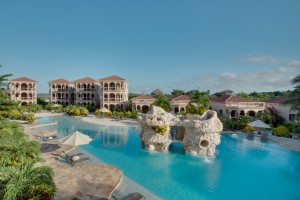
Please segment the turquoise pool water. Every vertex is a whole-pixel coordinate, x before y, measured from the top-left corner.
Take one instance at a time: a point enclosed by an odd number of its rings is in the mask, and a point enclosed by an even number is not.
[[[184,154],[181,144],[176,143],[171,146],[171,151],[165,153],[144,151],[141,147],[139,139],[139,129],[135,127],[119,127],[101,126],[87,123],[75,118],[71,118],[66,116],[44,117],[38,121],[57,121],[56,129],[63,135],[67,135],[77,130],[89,135],[93,140],[90,144],[81,146],[87,151],[105,162],[116,166],[123,170],[124,174],[157,195],[164,199],[205,199],[213,200],[224,199],[236,199],[263,200],[267,199],[280,200],[296,200],[300,199],[300,153],[285,149],[272,142],[263,143],[256,139],[251,141],[247,140],[243,134],[234,134],[236,135],[223,134],[221,138],[221,143],[217,148],[217,154],[214,158],[199,157],[195,157]]]

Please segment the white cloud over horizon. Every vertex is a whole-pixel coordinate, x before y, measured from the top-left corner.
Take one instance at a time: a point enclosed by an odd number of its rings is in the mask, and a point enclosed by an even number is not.
[[[187,77],[171,83],[167,83],[159,85],[157,84],[147,84],[136,86],[131,87],[131,92],[141,93],[143,89],[143,93],[149,93],[158,88],[167,93],[169,93],[174,89],[181,89],[187,91],[194,89],[203,90],[203,91],[210,90],[212,93],[221,91],[226,89],[230,89],[236,92],[251,92],[255,91],[260,92],[278,91],[293,90],[293,85],[291,84],[291,80],[300,73],[300,60],[291,60],[283,58],[277,58],[273,56],[263,57],[254,59],[254,57],[249,60],[255,63],[261,62],[270,63],[274,65],[274,69],[255,71],[250,70],[238,73],[236,72],[228,72],[217,74],[200,74],[196,76]]]

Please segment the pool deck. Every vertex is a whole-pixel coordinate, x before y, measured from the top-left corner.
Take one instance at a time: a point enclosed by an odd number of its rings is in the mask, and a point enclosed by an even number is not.
[[[58,149],[51,149],[51,144],[58,143],[53,141],[54,142],[43,143],[43,147],[46,145],[46,151],[42,155],[46,161],[44,164],[53,168],[54,172],[54,178],[57,189],[56,195],[54,199],[57,200],[71,199],[75,196],[85,200],[94,199],[108,199],[112,200],[119,199],[119,200],[123,199],[131,193],[138,192],[143,195],[147,199],[156,200],[160,200],[161,198],[152,193],[140,185],[124,175],[121,170],[114,166],[105,164],[103,161],[90,154],[82,148],[78,147],[76,153],[80,152],[89,157],[92,161],[81,163],[73,167],[66,163],[64,158],[62,157],[58,160],[50,153]],[[117,126],[132,126],[137,128],[139,125],[135,120],[116,120],[109,118],[98,118],[94,116],[90,116],[88,117],[80,117],[83,121],[95,124]],[[30,139],[35,139],[36,130],[31,128],[30,125],[24,125],[26,132]],[[35,117],[40,117],[60,115],[61,114],[47,112],[45,113],[38,113]],[[70,154],[75,153],[72,151],[67,153]],[[47,147],[48,143],[49,147]]]
[[[300,152],[300,139],[296,139],[290,138],[280,137],[272,135],[268,135],[268,139],[272,141],[285,148],[296,151]],[[239,133],[243,133],[245,132],[235,131],[225,131],[222,133],[226,134]]]

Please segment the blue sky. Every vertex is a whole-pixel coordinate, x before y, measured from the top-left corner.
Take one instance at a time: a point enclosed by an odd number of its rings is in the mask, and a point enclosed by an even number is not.
[[[112,75],[118,75],[128,80],[130,92],[141,93],[148,93],[157,88],[167,92],[177,89],[189,90],[193,89],[219,91],[229,88],[236,92],[269,91],[293,89],[290,80],[300,73],[300,0],[225,0],[190,0],[186,1],[180,0],[128,0],[124,1],[106,0],[54,0],[48,1],[32,0],[8,1],[0,0],[0,59],[1,68],[0,74],[12,73],[14,78],[25,76],[38,81],[38,92],[48,92],[47,82],[55,79],[64,78],[71,81],[88,76],[97,79]]]

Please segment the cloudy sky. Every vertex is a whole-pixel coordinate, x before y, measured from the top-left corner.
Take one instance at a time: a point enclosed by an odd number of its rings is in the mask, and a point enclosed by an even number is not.
[[[177,89],[189,90],[193,89],[217,91],[228,89],[240,92],[289,90],[293,88],[289,80],[300,73],[300,28],[299,24],[300,14],[300,0],[284,0],[268,1],[254,0],[250,1],[242,0],[214,1],[194,0],[184,1],[180,0],[146,1],[135,0],[117,1],[91,0],[87,1],[75,0],[59,0],[45,1],[31,0],[23,1],[0,1],[0,70],[0,74],[12,73],[14,78],[25,76],[38,81],[38,92],[48,93],[47,81],[63,78],[71,81],[85,77],[97,79],[116,74],[128,80],[130,92],[141,93],[148,93],[157,88],[167,92]]]

